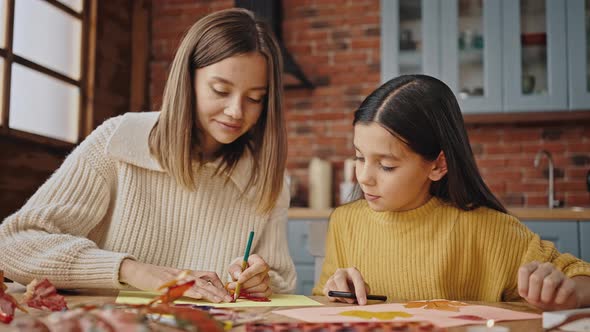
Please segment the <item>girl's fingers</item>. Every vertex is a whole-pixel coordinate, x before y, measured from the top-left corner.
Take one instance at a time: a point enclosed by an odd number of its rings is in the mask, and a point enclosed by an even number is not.
[[[335,284],[335,288],[331,290],[334,290],[339,291],[350,292],[350,289],[348,285],[348,277],[349,277],[346,269],[338,269],[334,275],[333,280]],[[355,301],[354,299],[342,298],[338,298],[339,301],[344,302],[351,304]]]
[[[527,299],[534,302],[539,302],[542,288],[543,288],[544,279],[553,272],[554,268],[552,264],[548,263],[541,263],[537,268],[529,277],[528,295]]]
[[[353,267],[348,269],[348,274],[352,282],[356,297],[357,297],[357,302],[361,305],[365,305],[367,302],[367,295],[365,287],[365,283],[361,274],[357,269]]]
[[[559,288],[555,297],[555,303],[559,305],[566,303],[569,298],[574,295],[575,291],[575,283],[572,279],[568,278],[565,278]]]
[[[545,303],[549,303],[553,302],[555,296],[558,290],[564,279],[564,275],[561,271],[554,269],[552,273],[544,278],[540,296],[541,302]]]
[[[532,273],[536,270],[540,263],[536,261],[532,262],[524,265],[519,268],[518,273],[518,291],[520,296],[524,298],[528,298],[529,286],[529,279]]]

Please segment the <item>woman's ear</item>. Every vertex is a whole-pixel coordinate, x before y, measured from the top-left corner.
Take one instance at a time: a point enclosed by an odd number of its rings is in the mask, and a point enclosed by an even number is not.
[[[445,154],[442,150],[439,154],[439,155],[435,161],[434,162],[433,167],[429,175],[430,180],[434,181],[438,181],[444,177],[447,173],[447,166]]]

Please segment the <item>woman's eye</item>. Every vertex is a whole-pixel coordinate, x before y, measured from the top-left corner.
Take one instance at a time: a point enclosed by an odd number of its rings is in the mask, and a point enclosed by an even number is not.
[[[355,161],[364,162],[364,158],[359,156],[355,156],[353,159]]]
[[[228,92],[215,89],[213,89],[213,92],[218,95],[221,96],[227,96],[229,93]]]
[[[262,99],[248,98],[250,102],[257,104],[258,104],[262,103]]]

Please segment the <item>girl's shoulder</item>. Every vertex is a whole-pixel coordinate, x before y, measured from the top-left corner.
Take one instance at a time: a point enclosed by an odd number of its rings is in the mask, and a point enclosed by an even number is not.
[[[358,220],[359,217],[371,212],[371,210],[367,203],[365,199],[359,199],[340,206],[336,207],[330,215],[330,223],[344,223],[348,222],[352,220]]]
[[[483,230],[488,229],[492,229],[496,231],[503,231],[510,232],[519,231],[526,232],[527,229],[525,225],[521,223],[518,218],[510,214],[505,213],[486,207],[480,207],[473,210],[465,211],[462,210],[459,214],[459,218],[462,223],[477,223],[478,227]]]

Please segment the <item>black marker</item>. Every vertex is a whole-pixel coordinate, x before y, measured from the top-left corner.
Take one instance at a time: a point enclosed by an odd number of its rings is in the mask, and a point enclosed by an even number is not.
[[[336,297],[353,299],[357,299],[355,293],[338,291],[329,291],[328,294],[329,297]],[[383,295],[367,295],[367,300],[387,301],[387,296]]]

